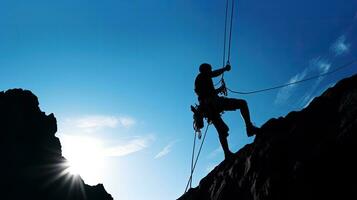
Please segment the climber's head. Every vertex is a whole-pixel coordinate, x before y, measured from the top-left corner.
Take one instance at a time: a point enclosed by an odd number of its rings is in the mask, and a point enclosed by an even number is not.
[[[212,69],[211,65],[207,63],[204,63],[200,65],[199,69],[200,73],[205,73],[203,74],[208,73],[209,73],[213,70]]]

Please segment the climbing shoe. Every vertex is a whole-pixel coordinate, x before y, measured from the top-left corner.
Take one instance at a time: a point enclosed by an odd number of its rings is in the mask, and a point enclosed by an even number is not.
[[[246,128],[248,138],[249,137],[254,136],[252,135],[257,135],[258,131],[259,133],[259,128],[258,128],[252,124],[248,125]]]
[[[225,160],[231,160],[233,158],[234,154],[230,151],[224,153],[225,155]]]

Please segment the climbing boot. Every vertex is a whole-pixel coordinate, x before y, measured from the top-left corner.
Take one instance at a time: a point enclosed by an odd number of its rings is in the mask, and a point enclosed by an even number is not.
[[[234,154],[229,150],[226,152],[224,152],[225,156],[225,160],[231,160],[232,159]]]
[[[259,128],[258,128],[252,124],[248,124],[250,125],[247,125],[246,130],[248,138],[249,137],[254,136],[252,135],[257,135],[258,131],[259,133]]]

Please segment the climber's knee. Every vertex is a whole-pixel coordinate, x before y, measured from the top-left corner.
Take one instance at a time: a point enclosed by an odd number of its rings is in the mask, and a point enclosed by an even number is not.
[[[246,101],[242,99],[236,99],[235,105],[236,103],[237,107],[242,108],[249,106],[248,105]]]
[[[224,140],[229,136],[228,131],[226,132],[218,132],[220,140]]]
[[[222,98],[221,101],[222,109],[228,111],[233,111],[239,109],[245,108],[247,107],[247,103],[246,101],[242,99],[226,98]]]
[[[218,117],[213,120],[212,121],[219,135],[223,137],[227,137],[228,135],[229,128],[226,124],[221,117]]]

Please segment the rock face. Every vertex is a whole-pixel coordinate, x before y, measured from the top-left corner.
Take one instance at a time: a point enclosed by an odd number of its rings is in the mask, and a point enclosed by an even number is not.
[[[3,200],[62,200],[112,200],[111,195],[107,193],[102,185],[92,186],[86,185],[80,177],[71,175],[66,172],[66,160],[61,153],[61,145],[59,140],[55,135],[57,128],[56,120],[53,114],[47,115],[40,110],[37,97],[29,91],[18,89],[15,89],[4,92],[0,92],[0,162],[0,199]]]
[[[284,200],[357,199],[357,87],[357,74],[341,81],[333,87],[324,92],[321,96],[314,99],[309,106],[299,112],[291,112],[287,116],[269,120],[262,126],[261,131],[252,144],[247,145],[235,154],[234,160],[224,161],[200,181],[199,187],[190,190],[178,200]]]

